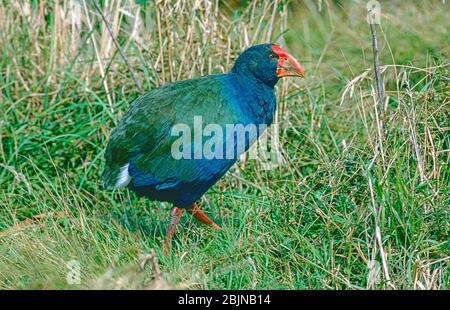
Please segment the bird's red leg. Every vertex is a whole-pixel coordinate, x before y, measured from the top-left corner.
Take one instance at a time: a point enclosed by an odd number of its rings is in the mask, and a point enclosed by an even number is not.
[[[199,221],[203,223],[211,226],[215,229],[218,230],[221,228],[211,220],[203,211],[199,209],[196,203],[194,203],[191,207],[187,208],[188,212],[189,212]]]
[[[182,209],[177,207],[173,207],[170,212],[169,221],[167,228],[166,235],[166,241],[164,250],[164,254],[167,256],[169,254],[170,250],[170,243],[173,235],[175,231],[177,225],[181,217],[182,213]]]

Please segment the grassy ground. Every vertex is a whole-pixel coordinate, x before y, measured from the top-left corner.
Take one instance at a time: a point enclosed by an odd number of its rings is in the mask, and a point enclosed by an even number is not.
[[[82,1],[40,2],[0,1],[0,289],[44,288],[49,289],[82,288],[297,289],[322,289],[378,288],[450,289],[450,232],[450,173],[449,38],[448,33],[449,3],[445,1],[391,1],[381,2],[380,52],[387,98],[384,114],[375,103],[370,30],[365,18],[365,2],[297,1],[257,1],[238,6],[237,1],[217,7],[215,1],[158,1],[158,5],[136,6],[133,1],[101,1],[101,6],[127,58],[129,67],[121,58],[94,6]],[[107,192],[98,187],[106,138],[125,109],[140,93],[132,78],[133,74],[146,90],[170,81],[228,70],[241,49],[268,39],[284,42],[305,67],[306,79],[279,82],[278,128],[285,162],[276,169],[263,170],[261,162],[253,160],[240,163],[207,194],[201,205],[223,228],[219,233],[202,226],[185,215],[179,225],[170,257],[162,255],[161,243],[170,205],[138,199],[126,190]],[[80,262],[81,284],[66,282],[70,260]],[[148,260],[142,271],[137,266]]]

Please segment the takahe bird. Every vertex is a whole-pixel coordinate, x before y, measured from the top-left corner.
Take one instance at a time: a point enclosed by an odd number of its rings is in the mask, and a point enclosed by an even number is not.
[[[236,133],[223,135],[221,131],[216,131],[216,149],[209,151],[224,156],[207,156],[203,145],[212,133],[184,141],[182,154],[187,156],[179,156],[173,152],[179,147],[179,133],[194,131],[204,124],[212,124],[215,129],[225,129],[227,124],[258,125],[268,125],[272,123],[276,106],[274,87],[279,78],[289,76],[304,76],[304,72],[298,61],[279,46],[272,44],[263,44],[249,47],[237,59],[231,71],[225,74],[218,74],[166,84],[139,97],[130,105],[123,118],[111,134],[105,153],[106,167],[102,176],[103,187],[110,189],[126,187],[140,195],[153,200],[169,202],[173,204],[170,214],[167,230],[165,252],[169,249],[170,241],[184,208],[198,220],[217,229],[221,229],[198,208],[196,201],[227,172],[241,154],[248,149],[262,132],[237,137]],[[173,128],[183,129],[174,135]],[[198,120],[200,116],[201,120],[200,126]],[[242,147],[236,147],[240,142]]]

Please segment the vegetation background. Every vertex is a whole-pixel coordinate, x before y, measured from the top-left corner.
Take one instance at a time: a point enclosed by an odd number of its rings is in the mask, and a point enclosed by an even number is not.
[[[450,182],[449,33],[450,9],[448,1],[381,1],[381,22],[378,32],[383,79],[387,97],[383,108],[375,102],[370,28],[366,21],[366,1],[294,0],[253,1],[175,0],[144,1],[124,0],[97,1],[128,62],[124,61],[92,0],[30,1],[0,0],[0,289],[133,288],[240,289],[449,289],[450,261]],[[259,160],[241,162],[209,192],[201,205],[224,228],[218,233],[183,216],[169,257],[163,256],[161,246],[169,205],[142,200],[125,190],[110,192],[102,190],[99,183],[103,152],[109,133],[141,89],[149,90],[167,82],[229,70],[236,56],[246,47],[271,40],[287,47],[304,65],[307,78],[284,80],[277,85],[278,101],[277,121],[284,163],[275,169],[264,170]],[[81,275],[79,285],[67,280],[71,260],[79,263]]]

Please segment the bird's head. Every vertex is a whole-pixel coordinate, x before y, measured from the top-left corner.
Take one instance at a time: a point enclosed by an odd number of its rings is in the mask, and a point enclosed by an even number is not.
[[[279,46],[274,44],[261,44],[250,47],[239,56],[234,65],[232,72],[251,76],[271,86],[275,85],[279,78],[283,77],[292,76],[304,77],[304,70],[296,59]]]

